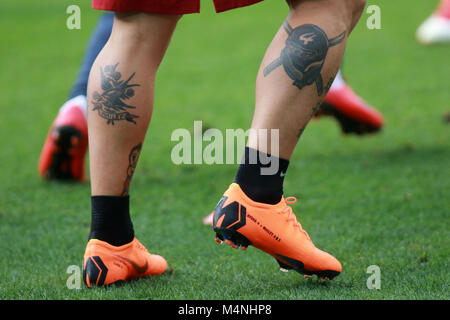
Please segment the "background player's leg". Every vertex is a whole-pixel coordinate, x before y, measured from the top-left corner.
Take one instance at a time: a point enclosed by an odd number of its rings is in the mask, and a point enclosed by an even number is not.
[[[102,49],[107,42],[110,36],[114,19],[114,12],[109,12],[102,15],[99,19],[95,29],[92,33],[81,64],[76,81],[71,89],[69,96],[69,100],[81,95],[86,97],[87,85],[90,71],[95,60]]]
[[[89,73],[94,62],[98,54],[107,42],[111,32],[114,18],[114,13],[105,13],[100,17],[96,27],[91,36],[76,80],[69,94],[69,100],[65,102],[58,112],[57,116],[53,122],[45,141],[39,160],[39,172],[45,179],[68,180],[76,180],[83,181],[85,176],[84,167],[84,160],[88,145],[87,121],[86,117],[87,111],[87,102],[86,95]]]

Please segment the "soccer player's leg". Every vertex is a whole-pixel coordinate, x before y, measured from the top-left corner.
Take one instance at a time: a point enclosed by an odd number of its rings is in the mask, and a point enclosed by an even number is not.
[[[416,35],[417,39],[420,43],[424,45],[428,45],[446,43],[450,43],[450,0],[441,0],[439,7],[435,11],[432,15],[421,24],[418,29]]]
[[[93,65],[89,78],[88,91],[88,115],[92,213],[91,230],[84,257],[84,279],[88,286],[109,284],[117,281],[163,273],[167,267],[167,263],[162,257],[150,254],[135,238],[129,210],[129,188],[145,137],[152,113],[155,76],[180,16],[155,14],[143,12],[116,12],[113,30],[110,38]]]
[[[70,92],[69,99],[60,109],[50,128],[39,159],[38,170],[40,175],[44,178],[50,180],[60,180],[83,181],[85,177],[84,164],[84,160],[88,145],[87,121],[86,116],[87,101],[86,96],[87,84],[90,70],[98,54],[106,43],[110,35],[113,23],[114,13],[106,13],[101,16],[95,29],[92,34],[87,48],[76,80]]]
[[[365,1],[357,0],[311,0],[307,1],[288,1],[290,13],[270,45],[263,60],[257,77],[256,90],[256,106],[244,159],[238,170],[234,182],[228,189],[216,207],[214,214],[213,226],[218,242],[224,241],[235,248],[252,245],[273,256],[283,270],[293,269],[307,276],[315,274],[322,278],[333,278],[341,272],[342,267],[338,260],[331,255],[315,247],[308,235],[296,218],[290,205],[296,201],[293,197],[283,198],[283,183],[292,153],[302,132],[327,93],[340,66],[347,38],[363,11]],[[266,144],[263,136],[257,133],[259,129],[266,130],[277,129],[279,133],[279,141],[271,141],[269,134]],[[274,144],[279,146],[279,154],[270,154]],[[263,171],[268,167],[276,168],[274,175]]]

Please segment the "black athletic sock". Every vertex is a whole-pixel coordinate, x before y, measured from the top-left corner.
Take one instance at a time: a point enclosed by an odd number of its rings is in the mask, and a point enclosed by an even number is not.
[[[246,147],[244,153],[243,159],[240,165],[234,180],[248,197],[254,201],[270,204],[276,204],[281,200],[283,193],[283,187],[284,177],[289,164],[289,160],[279,158],[263,153],[251,148]],[[265,174],[262,174],[262,169],[271,167],[274,166],[276,170],[269,175]],[[270,162],[267,163],[267,161],[270,156]],[[278,168],[276,168],[276,163],[278,163]]]
[[[89,239],[96,239],[104,241],[115,246],[120,246],[128,243],[132,241],[134,237],[134,231],[129,210],[129,196],[92,196],[91,199],[92,210],[91,223],[91,229]]]

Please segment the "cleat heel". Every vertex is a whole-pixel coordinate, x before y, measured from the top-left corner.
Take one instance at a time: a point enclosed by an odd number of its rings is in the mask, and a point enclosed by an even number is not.
[[[91,256],[87,258],[85,265],[83,269],[83,280],[87,287],[99,286],[103,286],[105,282],[106,276],[108,272],[108,268],[105,265],[102,260],[99,256]]]
[[[246,237],[242,235],[238,232],[234,230],[225,229],[221,228],[213,228],[216,233],[216,234],[219,239],[224,239],[224,241],[232,247],[235,248],[239,248],[239,246],[247,248],[251,243]]]
[[[278,263],[280,267],[280,270],[283,272],[287,272],[292,269],[293,269],[292,267],[284,263],[277,259],[276,260]]]

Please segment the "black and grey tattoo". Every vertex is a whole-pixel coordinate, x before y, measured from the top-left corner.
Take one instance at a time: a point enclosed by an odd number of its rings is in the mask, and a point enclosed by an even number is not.
[[[317,103],[312,109],[311,117],[309,118],[311,118],[315,115],[322,105],[322,101],[321,101]]]
[[[322,106],[323,100],[322,102],[322,98],[312,109],[310,119],[315,116],[315,115]],[[332,85],[334,81],[335,77],[332,76],[325,87],[323,94],[329,93],[328,92]],[[300,138],[306,128],[306,125],[300,129],[298,133],[297,137]]]
[[[298,140],[302,135],[305,129],[306,129],[306,125],[305,127],[302,127],[299,131],[297,136]]]
[[[329,39],[325,32],[319,27],[311,24],[307,24],[292,28],[286,20],[283,26],[288,35],[285,48],[281,52],[281,56],[266,67],[263,72],[265,76],[269,75],[272,71],[280,66],[282,66],[289,77],[294,80],[293,85],[301,89],[306,86],[311,85],[315,83],[317,88],[318,96],[321,96],[324,92],[324,86],[321,73],[329,48],[338,45],[345,39],[346,30],[334,38]]]
[[[135,75],[135,72],[126,80],[121,80],[122,75],[117,70],[118,63],[114,65],[108,65],[103,68],[100,66],[101,78],[101,87],[104,92],[100,93],[96,90],[93,94],[93,111],[98,111],[99,116],[107,120],[107,124],[114,125],[115,121],[125,120],[136,124],[135,119],[139,117],[138,115],[132,114],[127,110],[137,108],[127,104],[123,101],[133,97],[135,93],[133,87],[141,86],[138,84],[130,84],[130,82]]]
[[[134,172],[136,168],[139,157],[142,147],[142,143],[141,143],[132,148],[132,149],[129,155],[129,164],[127,170],[127,175],[124,184],[123,190],[121,196],[125,196],[129,195],[129,190],[131,182]]]
[[[324,99],[320,99],[320,100],[312,109],[311,118],[315,115],[322,106],[323,100]],[[332,76],[329,80],[325,87],[323,94],[326,95],[330,89],[334,81],[335,77]]]
[[[335,79],[335,76],[331,76],[326,86],[325,87],[325,92],[323,93],[327,94],[331,87]]]

